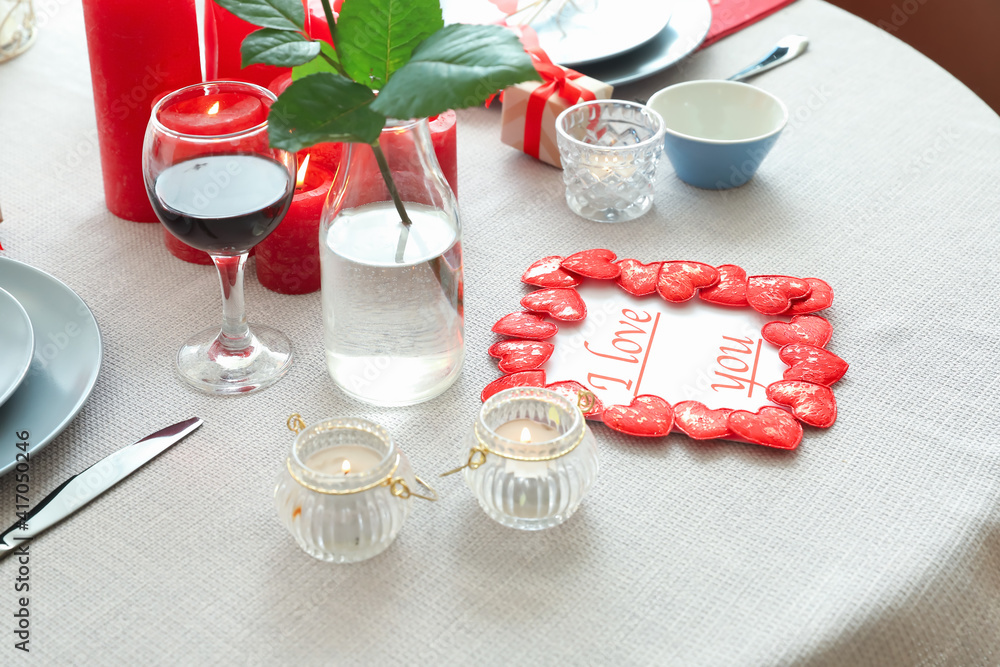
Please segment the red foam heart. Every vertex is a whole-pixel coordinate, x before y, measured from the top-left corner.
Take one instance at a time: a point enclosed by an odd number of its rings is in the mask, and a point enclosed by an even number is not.
[[[796,418],[804,423],[821,428],[828,428],[835,423],[837,415],[837,407],[833,392],[828,387],[801,381],[792,381],[785,380],[772,383],[767,389],[767,396],[772,402],[791,407]]]
[[[490,383],[484,388],[481,394],[482,401],[485,401],[495,394],[503,390],[518,387],[545,387],[545,371],[536,369],[517,372],[509,375],[505,375]]]
[[[631,435],[646,437],[658,437],[666,435],[671,431],[674,420],[674,414],[671,405],[662,398],[652,395],[641,395],[634,398],[629,406],[619,405],[612,406],[605,409],[602,416],[604,423],[613,429]]]
[[[586,305],[576,290],[572,288],[548,288],[532,292],[521,299],[521,305],[530,310],[538,312],[545,312],[555,319],[566,321],[576,321],[583,320],[586,316]]]
[[[534,262],[524,273],[521,278],[522,282],[541,287],[572,287],[580,284],[583,280],[559,267],[564,258],[560,256],[549,256]]]
[[[546,388],[561,394],[583,409],[589,407],[589,409],[584,413],[586,417],[595,418],[599,417],[604,410],[602,403],[596,396],[580,383],[575,381],[561,381],[546,385]],[[581,399],[581,395],[586,395],[582,398]]]
[[[671,261],[663,263],[657,282],[657,291],[665,300],[676,303],[684,302],[692,298],[698,289],[712,286],[718,283],[720,275],[718,270],[713,266],[699,262],[685,261]]]
[[[728,426],[734,434],[752,443],[787,450],[795,449],[801,440],[803,433],[801,425],[790,413],[780,407],[761,407],[757,413],[739,410],[731,413],[728,419]]]
[[[541,317],[533,313],[525,312],[516,312],[505,316],[492,327],[492,332],[513,337],[541,340],[554,336],[558,331],[558,326],[551,322],[547,322]]]
[[[657,262],[645,264],[633,259],[623,259],[618,262],[621,272],[617,279],[618,285],[625,291],[636,296],[644,296],[652,293],[656,290],[657,280],[663,262]]]
[[[488,355],[499,359],[498,368],[505,373],[510,373],[537,368],[550,358],[554,348],[553,344],[541,341],[519,340],[509,340],[496,343],[489,348]]]
[[[710,410],[703,403],[696,401],[683,401],[674,405],[674,412],[675,426],[690,437],[698,440],[722,438],[731,435],[728,425],[728,415],[734,411],[726,408]]]
[[[716,267],[719,273],[719,282],[714,286],[703,288],[699,291],[699,297],[703,300],[720,305],[738,307],[744,307],[748,305],[746,294],[746,283],[747,275],[745,270],[738,266],[726,264]]]
[[[613,279],[619,277],[622,268],[613,262],[618,255],[606,249],[592,249],[572,254],[561,262],[562,268],[582,276],[597,279]]]
[[[747,279],[747,300],[749,305],[759,312],[768,315],[776,315],[786,312],[791,307],[793,299],[801,299],[809,295],[812,287],[804,280],[787,276],[769,275],[771,276],[753,276]]]
[[[764,339],[779,347],[795,343],[802,343],[819,347],[825,347],[832,335],[832,326],[828,320],[821,316],[815,315],[795,315],[789,323],[781,322],[770,322],[764,325],[761,332]]]
[[[829,386],[839,380],[849,368],[849,364],[832,352],[815,346],[799,343],[794,343],[782,347],[779,351],[779,359],[790,366],[783,374],[784,380],[798,380],[820,385]]]
[[[788,312],[792,314],[802,314],[815,312],[827,308],[832,304],[834,295],[832,287],[823,280],[816,278],[805,278],[804,280],[810,285],[811,291],[808,297],[800,301],[793,302]]]

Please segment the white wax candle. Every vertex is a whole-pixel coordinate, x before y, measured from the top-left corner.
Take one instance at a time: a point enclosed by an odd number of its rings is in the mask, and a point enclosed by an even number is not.
[[[334,475],[358,474],[367,472],[377,467],[381,460],[381,456],[378,452],[366,447],[355,445],[337,445],[318,450],[311,455],[305,463],[307,467],[317,472]]]
[[[496,428],[495,433],[500,436],[517,442],[539,444],[555,440],[560,434],[556,429],[546,424],[527,419],[515,419]]]
[[[508,470],[521,480],[514,500],[513,513],[524,518],[536,518],[540,509],[538,493],[538,484],[548,476],[549,462],[530,462],[511,460],[507,462]],[[527,444],[542,444],[557,439],[560,434],[554,427],[527,419],[515,419],[496,428],[495,433],[505,438]]]

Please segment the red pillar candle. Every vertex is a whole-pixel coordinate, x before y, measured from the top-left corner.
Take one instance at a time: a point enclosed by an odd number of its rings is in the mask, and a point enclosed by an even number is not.
[[[321,0],[307,0],[307,32],[313,39],[321,39],[332,45],[331,32]],[[334,13],[334,19],[337,20],[343,0],[335,0],[332,4],[332,9]]]
[[[443,174],[457,197],[457,116],[455,111],[450,110],[429,119],[429,127],[435,153]]]
[[[241,44],[248,34],[261,28],[239,18],[212,1],[208,0],[208,11],[213,12],[216,34],[215,42],[218,54],[218,79],[243,81],[265,86],[277,76],[291,70],[267,65],[257,64],[242,68]]]
[[[142,145],[152,99],[158,95],[202,80],[194,0],[162,0],[153,4],[131,0],[83,0],[83,5],[94,96],[106,205],[113,214],[129,220],[144,222],[158,222],[148,199],[141,169]]]
[[[303,294],[317,291],[321,285],[319,250],[319,226],[325,201],[332,184],[335,172],[321,165],[313,163],[310,155],[300,165],[297,185],[290,209],[278,227],[256,246],[256,271],[260,283],[270,290],[285,294]]]

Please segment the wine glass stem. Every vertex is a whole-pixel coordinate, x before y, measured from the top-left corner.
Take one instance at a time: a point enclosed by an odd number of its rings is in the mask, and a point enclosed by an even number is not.
[[[219,272],[223,299],[223,321],[219,340],[223,347],[231,352],[245,349],[250,343],[250,333],[246,316],[243,290],[244,282],[244,269],[248,254],[244,253],[236,256],[211,256]]]

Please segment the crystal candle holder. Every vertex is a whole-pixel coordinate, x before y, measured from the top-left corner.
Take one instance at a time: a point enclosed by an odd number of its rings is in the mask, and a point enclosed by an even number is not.
[[[488,516],[502,525],[523,530],[541,530],[561,524],[572,515],[596,480],[598,463],[596,442],[579,407],[561,394],[542,388],[524,387],[502,391],[489,398],[483,405],[474,426],[464,442],[469,452],[468,462],[463,468],[465,481]],[[531,437],[531,432],[544,434],[545,438]]]
[[[641,104],[619,100],[594,100],[570,106],[556,118],[557,142],[562,162],[567,204],[576,214],[593,221],[614,223],[635,219],[649,211],[653,203],[656,168],[664,148],[664,121],[658,113]]]
[[[298,433],[275,487],[274,498],[280,519],[302,549],[312,557],[329,562],[344,563],[364,561],[386,550],[395,539],[411,510],[412,497],[437,501],[437,494],[415,476],[408,460],[383,427],[364,419],[340,418],[325,420],[307,427],[296,414],[289,418],[289,428]],[[421,484],[432,495],[423,495],[409,491]],[[340,462],[354,459],[355,468],[340,469]],[[338,472],[330,472],[332,462]]]

